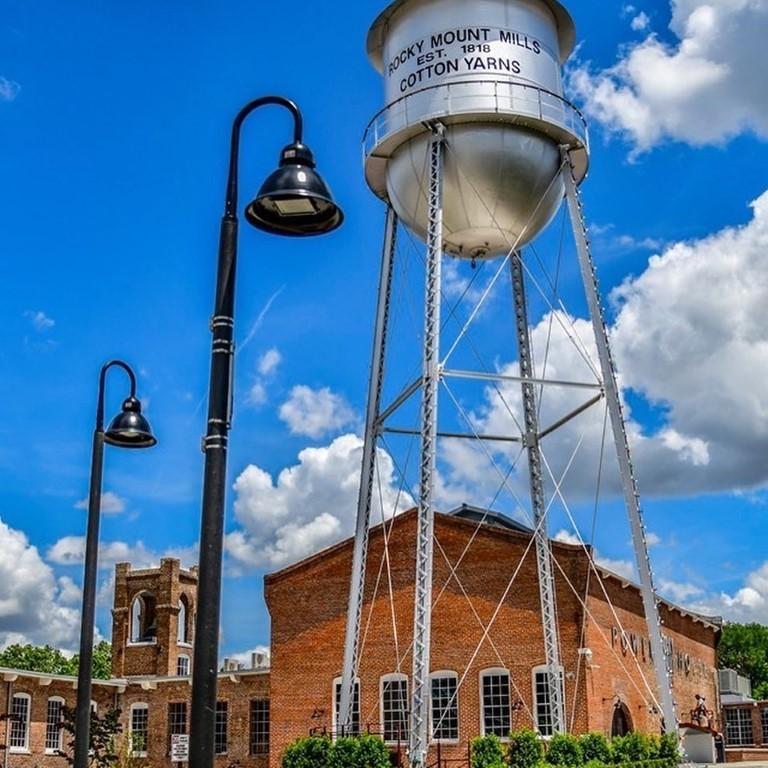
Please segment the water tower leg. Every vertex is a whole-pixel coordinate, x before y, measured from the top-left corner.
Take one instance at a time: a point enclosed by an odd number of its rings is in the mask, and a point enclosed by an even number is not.
[[[668,657],[663,637],[638,490],[633,468],[614,365],[600,299],[596,272],[588,241],[582,206],[567,149],[563,149],[564,175],[567,202],[578,254],[580,269],[593,326],[605,392],[631,531],[636,561],[641,583],[641,590],[662,710],[664,732],[678,734]]]
[[[563,673],[560,661],[555,588],[548,531],[539,439],[538,413],[535,384],[523,382],[522,387],[522,399],[525,423],[525,442],[527,450],[531,501],[533,513],[541,608],[552,731],[541,735],[547,736],[566,731]],[[524,379],[531,379],[535,377],[531,350],[524,277],[521,252],[516,252],[510,262],[518,345],[520,376]]]
[[[424,768],[429,741],[431,600],[432,596],[434,513],[432,502],[436,456],[438,388],[441,373],[439,363],[441,293],[441,275],[443,243],[442,177],[444,130],[439,124],[434,127],[430,149],[428,228],[427,246],[423,380],[421,419],[420,488],[417,529],[411,722],[409,738],[409,760],[412,768]]]
[[[354,688],[358,670],[360,629],[365,580],[372,494],[376,468],[376,455],[382,387],[385,373],[386,349],[398,221],[395,213],[391,206],[387,208],[384,243],[381,264],[372,356],[369,383],[360,484],[358,500],[345,640],[342,682],[337,728],[348,731],[352,725]]]

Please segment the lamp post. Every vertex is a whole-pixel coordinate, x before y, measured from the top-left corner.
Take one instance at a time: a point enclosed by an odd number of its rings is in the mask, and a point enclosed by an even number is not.
[[[142,414],[140,401],[136,397],[136,378],[131,368],[121,360],[112,360],[102,367],[100,374],[95,428],[93,440],[84,573],[80,636],[80,648],[75,720],[74,768],[87,768],[89,756],[93,644],[98,556],[99,528],[101,508],[104,444],[125,448],[146,448],[154,446],[157,442],[146,419]],[[113,367],[122,368],[128,375],[130,382],[130,395],[123,403],[121,411],[104,431],[104,407],[106,374]]]
[[[211,320],[212,348],[208,405],[207,433],[203,441],[205,461],[201,524],[198,596],[195,627],[191,702],[189,768],[211,768],[214,761],[214,733],[217,689],[218,651],[227,449],[232,410],[234,347],[234,299],[237,247],[238,170],[241,127],[245,119],[258,108],[269,105],[281,106],[290,112],[294,121],[294,141],[282,150],[278,169],[266,179],[254,200],[246,208],[245,217],[250,224],[268,233],[295,236],[320,235],[336,229],[343,221],[342,210],[334,203],[329,189],[316,170],[312,152],[303,142],[303,120],[296,103],[278,96],[267,96],[248,103],[236,116],[232,128],[228,176],[223,219],[221,223],[214,313]]]

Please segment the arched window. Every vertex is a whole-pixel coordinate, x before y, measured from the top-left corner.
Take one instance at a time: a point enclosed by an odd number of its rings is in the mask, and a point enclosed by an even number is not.
[[[62,697],[54,696],[48,699],[47,706],[46,725],[45,748],[45,752],[49,754],[58,754],[63,748],[62,712],[65,701]]]
[[[134,598],[131,608],[131,624],[130,641],[134,643],[155,642],[157,634],[156,615],[156,603],[154,595],[148,592],[143,592]]]
[[[10,752],[29,752],[29,725],[31,702],[30,694],[24,693],[13,694],[11,706],[11,724],[9,740]]]
[[[611,729],[611,738],[624,736],[633,731],[631,716],[628,709],[625,704],[619,702],[614,707]]]
[[[480,674],[481,711],[481,735],[494,735],[502,739],[508,738],[511,728],[511,708],[510,675],[508,670],[502,668],[483,670]]]
[[[189,615],[187,597],[182,595],[179,601],[179,610],[177,618],[177,642],[182,643],[189,643]]]

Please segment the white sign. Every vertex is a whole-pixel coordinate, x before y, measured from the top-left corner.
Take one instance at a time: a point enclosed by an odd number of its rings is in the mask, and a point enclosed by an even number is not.
[[[187,762],[189,758],[189,735],[185,734],[171,734],[171,762]]]

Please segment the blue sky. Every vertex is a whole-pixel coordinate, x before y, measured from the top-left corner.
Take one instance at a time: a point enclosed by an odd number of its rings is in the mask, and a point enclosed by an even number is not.
[[[292,17],[279,4],[230,2],[224,11],[207,4],[67,4],[9,0],[0,19],[0,292],[1,305],[0,539],[5,540],[0,619],[0,643],[23,638],[73,647],[80,565],[76,538],[82,534],[98,369],[104,360],[121,356],[137,368],[140,394],[161,444],[151,452],[108,451],[104,489],[114,495],[102,525],[104,585],[98,625],[109,634],[109,566],[126,556],[141,564],[176,551],[190,564],[198,535],[209,334],[217,240],[231,119],[243,102],[275,92],[295,99],[304,111],[307,140],[347,217],[343,229],[312,241],[281,240],[241,228],[237,307],[236,416],[229,459],[231,484],[244,475],[228,506],[228,531],[241,533],[242,557],[231,556],[224,591],[222,655],[268,643],[268,618],[261,596],[261,575],[287,558],[252,554],[262,546],[312,546],[316,517],[301,518],[301,530],[273,534],[261,506],[280,503],[288,521],[298,508],[323,509],[347,503],[365,392],[384,209],[365,186],[360,163],[362,129],[382,105],[381,82],[364,55],[365,34],[382,3],[302,4]],[[593,166],[583,189],[604,293],[629,280],[627,292],[611,313],[634,421],[644,438],[638,461],[657,574],[670,596],[739,618],[768,619],[768,561],[763,544],[768,464],[768,390],[764,387],[768,330],[761,313],[741,314],[768,298],[768,272],[753,253],[766,245],[768,210],[748,207],[768,189],[768,110],[755,62],[766,56],[755,30],[766,12],[747,3],[677,1],[675,16],[668,0],[638,1],[634,7],[569,0],[578,27],[579,51],[569,66],[571,94],[591,119]],[[276,108],[252,117],[244,133],[241,196],[256,190],[290,137],[290,118]],[[601,556],[624,568],[631,553],[621,505],[606,497],[595,542]],[[296,465],[309,497],[263,491],[266,478]],[[109,410],[117,410],[126,384],[117,373],[109,381]],[[455,494],[488,491],[480,480],[457,476]],[[574,316],[585,317],[574,280],[563,295]],[[659,482],[667,450],[681,462],[671,481]],[[592,512],[582,498],[574,507],[580,526],[588,527]],[[553,513],[552,533],[573,531],[563,511]],[[483,321],[496,328],[505,311],[495,300]],[[546,323],[546,307],[534,301],[532,324]],[[415,361],[404,356],[393,365],[405,377]],[[490,420],[493,408],[479,401],[468,405]],[[351,510],[339,511],[338,530],[348,531]],[[731,291],[725,263],[744,283]],[[724,394],[721,377],[728,372],[736,391]],[[655,273],[647,268],[652,255],[663,260]]]

